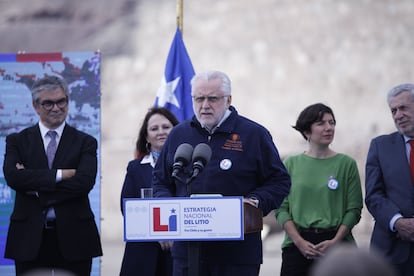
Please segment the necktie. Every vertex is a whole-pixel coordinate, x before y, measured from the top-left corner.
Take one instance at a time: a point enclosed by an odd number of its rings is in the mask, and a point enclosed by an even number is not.
[[[51,139],[46,149],[46,153],[48,161],[49,168],[52,168],[52,166],[55,155],[57,148],[57,144],[56,140],[57,132],[55,131],[48,131],[47,134]],[[46,218],[47,222],[49,220],[54,220],[56,217],[55,212],[53,207],[50,207],[47,211]]]
[[[412,178],[413,186],[414,184],[414,140],[409,140],[410,146],[410,169]]]
[[[57,144],[56,139],[57,134],[56,131],[48,131],[47,134],[51,139],[47,147],[46,152],[46,156],[47,154],[49,168],[52,168],[52,164],[54,159],[57,148]]]

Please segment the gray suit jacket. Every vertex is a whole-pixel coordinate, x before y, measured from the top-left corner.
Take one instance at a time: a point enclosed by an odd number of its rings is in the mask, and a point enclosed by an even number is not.
[[[391,134],[377,137],[371,141],[366,163],[366,196],[365,201],[368,209],[376,221],[371,238],[371,246],[380,252],[394,264],[405,262],[410,254],[414,254],[414,252],[410,252],[410,243],[399,239],[397,233],[391,231],[389,227],[390,220],[396,213],[400,213],[405,217],[414,217],[414,187],[411,178],[409,163],[407,159],[404,137],[400,133],[396,132]]]

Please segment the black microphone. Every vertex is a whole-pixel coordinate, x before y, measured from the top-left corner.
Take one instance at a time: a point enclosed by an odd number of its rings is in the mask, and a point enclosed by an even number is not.
[[[179,172],[182,171],[185,166],[187,166],[191,159],[191,158],[193,151],[193,146],[187,143],[182,143],[184,144],[179,145],[175,153],[174,158],[172,177],[176,177]]]
[[[194,149],[192,157],[193,167],[193,172],[191,178],[191,179],[196,177],[204,168],[205,166],[209,161],[211,157],[212,153],[210,146],[204,143],[199,143]]]

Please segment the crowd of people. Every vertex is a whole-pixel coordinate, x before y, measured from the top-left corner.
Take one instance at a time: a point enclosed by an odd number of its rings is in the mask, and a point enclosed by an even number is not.
[[[154,198],[169,198],[208,194],[243,197],[243,203],[259,211],[264,216],[275,210],[275,219],[283,228],[285,237],[282,243],[282,260],[280,276],[362,275],[409,276],[414,270],[414,147],[411,153],[414,138],[414,84],[403,84],[392,88],[386,97],[397,132],[373,138],[370,144],[365,170],[365,204],[375,221],[371,239],[371,251],[361,250],[356,243],[352,230],[360,222],[363,205],[363,190],[356,162],[351,156],[335,151],[332,147],[337,122],[332,108],[320,102],[309,104],[300,113],[293,128],[308,142],[304,151],[282,159],[270,133],[264,126],[240,114],[232,104],[231,80],[226,74],[219,71],[208,71],[196,74],[191,81],[191,94],[194,114],[192,118],[179,123],[170,111],[162,107],[153,107],[148,110],[140,127],[136,144],[136,157],[128,163],[120,198],[121,213],[125,216],[124,201],[130,198],[141,198],[141,188],[152,188]],[[35,271],[63,271],[79,275],[90,275],[92,259],[103,254],[99,235],[87,195],[94,186],[97,167],[97,142],[93,137],[70,126],[65,122],[68,110],[69,94],[66,82],[59,77],[46,77],[35,82],[32,88],[33,107],[39,116],[38,123],[20,132],[9,135],[6,140],[6,150],[3,168],[7,185],[15,191],[15,204],[10,219],[5,256],[15,261],[16,276]],[[192,241],[172,240],[126,242],[119,275],[168,275],[181,276],[192,275],[215,276],[225,275],[258,276],[263,259],[262,238],[259,230],[244,233],[242,240],[197,241],[197,252]],[[211,150],[207,162],[202,163],[197,177],[190,176],[193,164],[177,163],[177,150],[183,143],[193,147],[206,143]],[[182,179],[191,181],[191,189],[183,183]],[[194,268],[192,263],[195,259],[198,265]]]

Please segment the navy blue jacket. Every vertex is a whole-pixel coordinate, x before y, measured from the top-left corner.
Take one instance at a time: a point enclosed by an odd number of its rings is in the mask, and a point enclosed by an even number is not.
[[[171,255],[169,251],[163,251],[159,243],[157,242],[127,242],[125,245],[124,255],[122,261],[120,273],[121,276],[128,275],[172,275],[172,266]],[[153,168],[150,163],[141,163],[142,158],[132,160],[128,163],[127,170],[121,193],[121,208],[122,214],[124,214],[123,201],[128,198],[141,198],[140,189],[143,188],[151,187],[151,179]]]
[[[225,196],[240,196],[257,198],[264,215],[279,207],[283,200],[289,193],[291,183],[289,174],[283,164],[269,132],[262,126],[238,114],[235,108],[230,106],[231,115],[211,134],[202,127],[195,117],[174,127],[167,139],[154,170],[153,186],[155,197],[187,197],[187,186],[179,181],[175,181],[171,176],[174,157],[177,147],[183,143],[189,143],[194,147],[200,143],[207,143],[212,148],[212,156],[204,169],[191,184],[191,194],[198,194],[204,193],[213,194],[221,194]],[[210,263],[243,264],[257,264],[262,263],[262,245],[260,232],[245,235],[244,241],[235,241],[203,242],[201,246],[201,255],[204,261]],[[173,256],[186,258],[184,242],[176,242],[173,251]],[[192,171],[192,163],[185,167],[185,171]],[[186,179],[186,172],[179,174],[181,178]]]
[[[124,215],[123,208],[123,203],[124,199],[129,198],[141,198],[140,188],[146,188],[151,187],[151,183],[152,175],[153,168],[150,163],[141,164],[142,158],[131,160],[128,164],[127,169],[127,173],[125,177],[121,193],[120,204],[121,202],[121,211]]]

